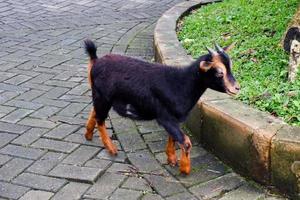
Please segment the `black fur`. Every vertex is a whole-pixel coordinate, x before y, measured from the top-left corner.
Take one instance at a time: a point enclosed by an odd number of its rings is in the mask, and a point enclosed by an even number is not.
[[[177,141],[183,145],[184,136],[179,127],[179,123],[184,122],[188,114],[200,97],[208,87],[209,79],[214,79],[210,75],[206,75],[198,69],[201,61],[211,59],[210,54],[202,56],[196,61],[189,66],[180,68],[162,65],[155,63],[151,63],[136,59],[124,56],[111,54],[98,59],[93,60],[94,64],[91,71],[93,102],[97,120],[101,121],[105,120],[111,107],[120,115],[134,119],[147,120],[156,119],[159,124],[163,126],[170,135]],[[91,41],[87,41],[85,47],[91,58],[95,58],[96,51]]]
[[[97,48],[95,44],[90,40],[89,41],[88,39],[84,41],[85,50],[86,52],[90,57],[90,59],[97,59],[97,53],[96,55],[97,49]]]

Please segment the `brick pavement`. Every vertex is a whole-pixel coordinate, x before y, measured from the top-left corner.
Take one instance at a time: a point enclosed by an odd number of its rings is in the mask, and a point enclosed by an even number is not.
[[[155,122],[136,122],[122,118],[111,112],[107,122],[110,134],[118,148],[119,154],[116,158],[108,155],[95,133],[93,141],[86,141],[83,136],[85,120],[91,107],[91,95],[87,82],[87,56],[83,54],[82,41],[86,38],[90,38],[97,42],[99,56],[110,52],[124,54],[149,60],[153,60],[152,39],[155,22],[163,12],[182,0],[46,0],[0,0],[0,166],[0,199],[124,199],[142,199],[146,200],[173,199],[241,199],[269,199],[266,191],[244,180],[195,142],[192,156],[193,168],[191,176],[184,177],[178,174],[178,169],[169,167],[165,162],[164,148],[167,134]]]

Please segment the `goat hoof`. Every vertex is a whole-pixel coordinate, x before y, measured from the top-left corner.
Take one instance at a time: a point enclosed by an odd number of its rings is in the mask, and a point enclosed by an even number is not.
[[[91,141],[93,138],[93,133],[87,132],[86,131],[85,136],[86,140]]]
[[[180,171],[182,174],[189,175],[191,171],[191,167],[190,160],[188,159],[183,159],[181,160],[180,161]]]
[[[175,167],[177,164],[177,158],[175,157],[171,157],[170,159],[170,156],[167,160],[168,164],[173,167]]]

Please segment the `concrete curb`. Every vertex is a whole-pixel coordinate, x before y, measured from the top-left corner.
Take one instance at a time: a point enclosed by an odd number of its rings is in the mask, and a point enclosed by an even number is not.
[[[298,184],[298,179],[300,176],[300,127],[293,127],[288,125],[281,120],[274,117],[269,114],[259,111],[230,98],[228,95],[208,90],[201,98],[191,113],[186,123],[194,135],[207,147],[216,153],[220,158],[229,163],[242,174],[252,177],[256,181],[269,185],[274,185],[279,189],[297,199],[300,199],[300,178]],[[192,57],[187,55],[177,38],[176,31],[176,26],[177,20],[194,8],[210,3],[219,1],[217,0],[192,0],[177,4],[163,14],[157,23],[154,34],[155,61],[172,66],[182,66],[187,65],[193,61]]]

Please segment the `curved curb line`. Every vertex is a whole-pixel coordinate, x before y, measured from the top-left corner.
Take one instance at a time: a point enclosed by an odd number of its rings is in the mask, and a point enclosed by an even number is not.
[[[262,183],[270,185],[274,185],[281,190],[291,195],[295,198],[300,199],[298,181],[298,176],[300,179],[300,127],[289,126],[281,120],[270,115],[252,108],[238,101],[231,99],[228,95],[208,90],[201,98],[191,113],[186,123],[194,135],[206,146],[215,152],[220,158],[229,163],[240,172]],[[154,42],[155,60],[162,63],[173,66],[186,65],[193,61],[192,57],[187,55],[176,35],[176,24],[178,20],[192,9],[210,3],[219,1],[217,0],[192,0],[185,2],[179,3],[164,13],[158,21],[154,33]]]

